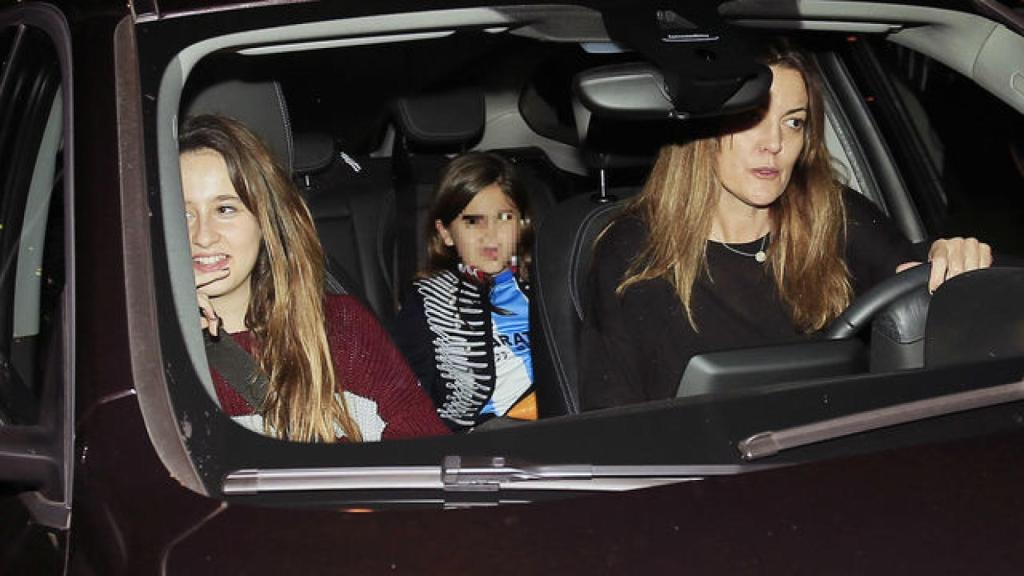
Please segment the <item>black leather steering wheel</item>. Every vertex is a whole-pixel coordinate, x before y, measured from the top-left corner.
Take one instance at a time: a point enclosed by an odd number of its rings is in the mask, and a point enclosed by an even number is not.
[[[899,273],[878,284],[859,297],[821,333],[825,339],[837,339],[850,338],[869,325],[874,316],[896,300],[927,284],[930,276],[931,263],[924,263]]]

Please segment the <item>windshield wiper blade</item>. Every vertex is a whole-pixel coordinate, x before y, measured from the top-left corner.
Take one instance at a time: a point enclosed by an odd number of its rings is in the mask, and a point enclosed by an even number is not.
[[[820,421],[777,431],[767,431],[755,434],[738,443],[737,447],[742,458],[749,461],[775,455],[781,451],[864,432],[950,414],[1024,400],[1024,379],[1016,382],[895,405]]]

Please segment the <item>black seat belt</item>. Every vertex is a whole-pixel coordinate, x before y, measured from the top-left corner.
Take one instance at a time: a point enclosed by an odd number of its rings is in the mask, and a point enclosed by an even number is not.
[[[204,329],[203,334],[208,363],[230,385],[232,389],[244,398],[257,412],[262,408],[268,384],[268,378],[252,357],[227,333],[223,332],[217,337],[213,337]]]
[[[404,135],[397,135],[392,152],[392,171],[394,175],[396,204],[397,252],[397,272],[394,282],[396,292],[400,294],[415,275],[417,268],[417,188],[412,166],[411,154],[408,150]]]

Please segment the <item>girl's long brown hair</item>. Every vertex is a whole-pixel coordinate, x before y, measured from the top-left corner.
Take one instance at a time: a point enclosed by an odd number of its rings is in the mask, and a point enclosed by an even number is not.
[[[802,331],[811,332],[824,327],[848,306],[852,295],[849,273],[844,260],[845,212],[842,196],[842,186],[834,174],[824,138],[824,104],[821,81],[816,69],[807,56],[784,41],[776,41],[769,44],[761,60],[763,64],[793,69],[802,75],[808,92],[808,111],[804,144],[787,188],[771,208],[773,230],[767,264],[774,278],[778,294],[790,311],[795,326]],[[714,170],[722,139],[727,136],[722,129],[718,134],[664,146],[641,193],[626,206],[623,216],[640,218],[648,225],[649,238],[616,290],[620,296],[631,286],[639,282],[661,278],[673,286],[694,329],[699,330],[691,306],[693,287],[700,274],[708,274],[706,248],[719,195],[720,185]]]
[[[225,117],[205,115],[187,119],[179,137],[180,154],[208,149],[220,154],[226,163],[231,181],[242,202],[257,219],[262,237],[259,254],[251,276],[251,297],[244,322],[254,338],[253,356],[269,379],[266,399],[258,409],[268,431],[288,440],[335,442],[339,427],[350,441],[360,441],[361,435],[344,402],[343,387],[336,373],[325,326],[324,297],[325,257],[308,209],[284,169],[277,163],[265,144],[241,123]]]

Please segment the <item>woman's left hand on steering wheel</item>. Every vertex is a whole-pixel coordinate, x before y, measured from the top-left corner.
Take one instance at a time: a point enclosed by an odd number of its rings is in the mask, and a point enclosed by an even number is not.
[[[989,267],[992,262],[991,246],[973,237],[964,238],[960,237],[936,240],[930,247],[928,258],[932,265],[929,281],[929,291],[933,292],[946,280],[967,271]],[[897,273],[915,266],[920,262],[908,262],[897,266]]]

